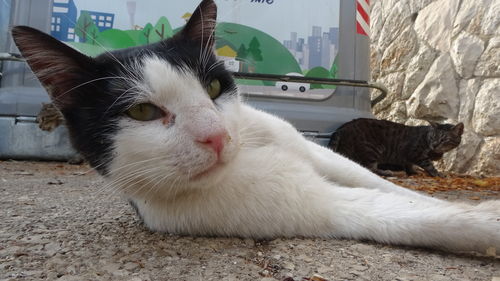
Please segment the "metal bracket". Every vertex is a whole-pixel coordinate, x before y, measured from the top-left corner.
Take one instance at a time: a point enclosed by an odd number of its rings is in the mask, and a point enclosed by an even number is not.
[[[0,52],[0,79],[0,81],[3,76],[2,69],[2,65],[1,63],[4,61],[12,61],[25,62],[25,60],[20,54],[10,53],[6,53]]]
[[[24,62],[25,60],[20,54],[10,53],[0,53],[0,61],[15,61]]]
[[[258,80],[275,81],[294,82],[309,83],[343,86],[347,86],[362,87],[371,88],[379,90],[381,94],[371,101],[371,107],[373,107],[387,96],[388,92],[387,88],[383,85],[379,83],[360,80],[340,79],[321,78],[307,77],[298,76],[282,75],[268,74],[254,73],[236,72],[232,72],[233,76],[236,78],[241,79]]]

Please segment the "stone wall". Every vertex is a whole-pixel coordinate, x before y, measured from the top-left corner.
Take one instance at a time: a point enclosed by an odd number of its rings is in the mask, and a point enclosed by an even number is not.
[[[386,119],[410,125],[426,124],[425,120],[454,123],[464,122],[465,130],[461,145],[455,150],[446,154],[443,160],[438,163],[438,169],[462,174],[500,176],[500,0],[373,0],[371,8],[371,57],[372,79],[386,85],[390,91],[389,96],[374,108],[374,114],[380,119]]]

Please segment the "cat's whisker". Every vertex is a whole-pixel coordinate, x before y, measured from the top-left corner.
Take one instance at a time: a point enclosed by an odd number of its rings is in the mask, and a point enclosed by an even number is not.
[[[159,160],[163,159],[168,156],[163,155],[159,156],[137,161],[123,165],[121,165],[118,167],[114,169],[109,171],[108,173],[112,175],[124,169],[129,168],[131,167],[129,166],[142,165],[139,167],[141,167],[149,162],[155,163]],[[146,150],[142,150],[130,152],[126,152],[125,155],[133,156],[142,154],[146,151],[151,151],[150,147]]]
[[[141,184],[140,185],[140,187],[132,192],[133,193],[127,193],[128,196],[134,197],[139,194],[141,194],[140,197],[145,197],[145,193],[141,192],[144,190],[146,190],[149,184],[153,182],[152,181],[155,177],[154,175],[153,179],[152,179],[145,177],[136,182],[137,185]],[[144,181],[147,181],[145,184]]]
[[[115,195],[118,192],[125,195],[129,196],[133,196],[139,191],[135,190],[131,195],[128,191],[136,187],[138,184],[141,191],[144,187],[144,185],[140,185],[144,180],[148,180],[148,175],[152,174],[153,176],[157,172],[154,167],[150,169],[145,169],[133,175],[125,177],[119,180],[109,184],[108,188],[112,186],[112,191],[108,197]]]
[[[117,76],[109,76],[105,77],[102,77],[90,80],[75,86],[64,92],[59,95],[58,94],[58,98],[53,98],[54,101],[56,101],[61,98],[68,93],[77,89],[83,86],[99,81],[103,80],[116,79],[121,79],[125,80],[128,78]]]
[[[107,113],[121,98],[131,91],[138,88],[138,86],[134,86],[127,89],[127,90],[123,92],[120,96],[118,96],[112,104],[106,109],[104,113]]]
[[[144,166],[144,163],[134,163],[132,164],[137,165],[141,164],[142,165],[138,166],[139,169],[127,173],[123,173],[123,175],[117,174],[112,180],[107,183],[102,187],[100,189],[96,195],[106,190],[114,185],[117,185],[115,186],[126,184],[125,180],[132,179],[136,178],[145,172],[145,168],[148,166]],[[153,162],[152,164],[157,161],[155,161],[150,159],[149,158],[147,162]],[[142,162],[146,162],[144,161],[139,161]]]
[[[165,175],[158,175],[152,179],[151,180],[148,184],[153,182],[156,181],[156,182],[144,195],[144,197],[147,197],[150,192],[153,191],[152,193],[153,195],[156,194],[156,191],[161,189],[161,185],[159,184],[163,183],[164,180],[171,176],[175,174],[175,172],[173,171],[169,173],[168,173]],[[155,190],[156,189],[158,190]]]
[[[220,61],[217,61],[213,63],[207,68],[206,72],[209,73],[214,69],[219,66],[224,64],[224,62],[219,60]]]

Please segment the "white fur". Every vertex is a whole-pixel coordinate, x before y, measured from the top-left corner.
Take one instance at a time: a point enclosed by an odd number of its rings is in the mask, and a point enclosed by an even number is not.
[[[193,235],[210,235],[264,238],[301,236],[370,239],[384,243],[434,247],[458,251],[473,250],[483,252],[490,247],[500,248],[500,201],[485,202],[475,206],[444,201],[418,194],[388,182],[355,163],[307,140],[286,121],[243,104],[237,98],[217,99],[219,108],[212,103],[199,81],[191,73],[179,71],[160,59],[150,58],[144,62],[145,81],[140,87],[143,93],[139,99],[144,102],[151,102],[176,115],[175,124],[165,124],[160,120],[145,122],[123,120],[120,124],[122,128],[116,138],[115,157],[112,163],[110,179],[127,197],[135,202],[147,226],[152,230]],[[195,141],[197,137],[223,130],[228,132],[229,136],[217,167],[205,174],[217,161],[215,153]]]

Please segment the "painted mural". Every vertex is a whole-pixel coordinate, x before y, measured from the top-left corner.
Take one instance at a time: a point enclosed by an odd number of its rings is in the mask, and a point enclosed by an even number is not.
[[[218,24],[216,30],[217,41],[216,46],[217,55],[224,61],[227,68],[234,71],[274,74],[286,74],[310,77],[335,78],[338,72],[336,59],[338,52],[339,24],[338,15],[340,0],[216,0],[218,7]],[[173,36],[190,19],[190,13],[198,4],[199,0],[174,1],[156,0],[140,1],[118,0],[53,0],[53,11],[51,21],[51,35],[65,42],[90,56],[95,56],[105,51],[153,43]],[[279,87],[282,91],[293,90],[303,92],[317,88],[328,88],[324,85],[303,85],[299,83],[280,84],[273,82],[244,80],[240,84]]]

